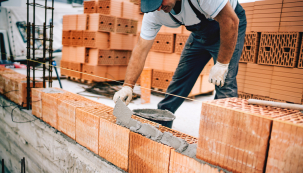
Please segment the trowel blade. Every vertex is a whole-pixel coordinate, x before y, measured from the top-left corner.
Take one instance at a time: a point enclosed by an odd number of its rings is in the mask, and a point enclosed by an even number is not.
[[[113,112],[114,116],[116,116],[118,120],[119,120],[124,124],[128,124],[130,121],[131,117],[133,113],[120,99],[120,97],[117,101]]]

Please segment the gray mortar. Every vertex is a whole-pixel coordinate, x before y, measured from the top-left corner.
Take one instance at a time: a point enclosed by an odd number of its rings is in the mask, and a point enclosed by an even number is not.
[[[163,134],[162,132],[155,127],[149,124],[145,123],[141,125],[141,129],[140,127],[137,132],[155,141],[159,141],[162,138]]]
[[[176,118],[173,113],[167,110],[153,109],[134,109],[133,112],[137,115],[148,119],[160,121],[172,121]]]
[[[155,127],[149,124],[140,122],[131,118],[131,115],[126,115],[130,110],[122,101],[118,99],[114,110],[114,114],[117,118],[116,124],[120,125],[129,129],[134,132],[141,134],[154,141],[159,142],[168,146],[172,147],[178,152],[189,157],[194,159],[200,163],[209,165],[210,167],[218,169],[218,172],[222,171],[221,170],[225,173],[232,173],[218,166],[213,165],[202,160],[196,158],[197,144],[189,144],[183,139],[173,136],[173,134],[166,132],[163,133]],[[137,112],[141,112],[141,110],[156,110],[154,109],[138,109],[132,111]],[[129,121],[125,120],[125,117],[130,118]],[[152,114],[153,111],[151,111],[149,115],[153,115]],[[152,117],[154,117],[160,114],[154,114],[154,116]],[[116,105],[119,104],[118,106]],[[148,118],[151,119],[153,118]],[[166,118],[162,119],[163,120]]]
[[[42,92],[47,93],[64,93],[64,91],[55,89],[53,88],[47,88],[43,90],[42,91]]]
[[[181,152],[185,150],[187,149],[185,148],[187,148],[189,144],[183,139],[179,138],[168,132],[164,132],[162,139],[159,141],[162,143],[169,146],[173,147],[177,152]]]
[[[133,113],[120,99],[118,99],[115,106],[113,113],[117,118],[118,119],[124,124],[129,124],[131,117]]]

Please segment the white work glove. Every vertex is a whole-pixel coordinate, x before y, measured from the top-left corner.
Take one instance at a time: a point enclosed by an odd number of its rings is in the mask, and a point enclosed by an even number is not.
[[[133,91],[131,87],[127,86],[123,86],[125,87],[122,87],[122,89],[115,93],[114,98],[113,96],[113,101],[116,103],[119,97],[127,106],[129,104],[132,99],[132,95]]]
[[[212,83],[218,86],[223,87],[225,82],[225,80],[228,70],[229,63],[227,64],[223,64],[217,61],[217,63],[211,68],[208,81],[211,83]]]

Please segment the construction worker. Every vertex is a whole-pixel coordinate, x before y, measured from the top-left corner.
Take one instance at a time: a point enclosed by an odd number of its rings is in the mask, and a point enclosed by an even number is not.
[[[216,93],[215,99],[231,97],[237,97],[237,85],[236,78],[238,71],[238,63],[240,58],[244,43],[247,22],[245,12],[237,0],[141,0],[141,11],[145,13],[143,18],[141,31],[139,40],[134,49],[127,70],[124,84],[121,90],[115,93],[113,100],[116,102],[118,97],[128,105],[132,98],[133,87],[135,84],[143,69],[147,55],[152,46],[155,38],[162,25],[174,28],[185,25],[186,29],[192,32],[189,37],[182,52],[179,63],[168,88],[166,93],[187,97],[194,85],[197,79],[207,62],[213,57],[215,64],[211,69],[209,76],[209,82],[215,84]],[[168,110],[174,113],[184,101],[183,98],[167,95],[158,105],[158,109]]]

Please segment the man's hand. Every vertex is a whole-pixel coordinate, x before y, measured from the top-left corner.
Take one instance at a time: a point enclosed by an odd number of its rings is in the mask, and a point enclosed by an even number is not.
[[[116,103],[119,97],[127,106],[129,104],[132,99],[132,95],[133,91],[131,87],[127,86],[123,86],[122,89],[115,93],[114,98],[113,96],[113,101]]]
[[[211,68],[209,76],[209,80],[208,80],[209,82],[221,87],[223,87],[225,82],[225,80],[228,70],[229,63],[227,64],[223,64],[217,61],[217,63]]]

